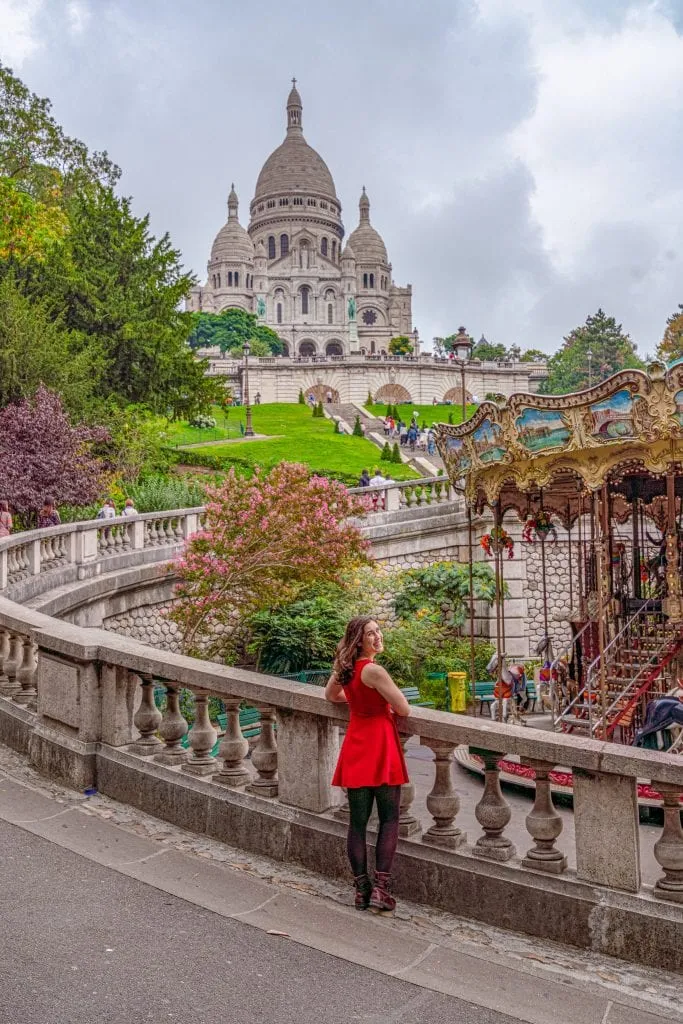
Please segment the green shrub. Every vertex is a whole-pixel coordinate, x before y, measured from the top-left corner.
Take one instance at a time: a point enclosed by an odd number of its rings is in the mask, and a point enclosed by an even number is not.
[[[324,418],[324,412],[322,400],[319,400],[314,406],[312,412],[313,418]]]
[[[450,410],[448,416],[448,423],[452,425],[454,423],[453,414]]]
[[[360,437],[364,437],[363,433],[359,414],[356,414],[353,430],[353,436]]]
[[[380,459],[381,461],[392,462],[392,453],[390,443],[386,441],[381,452]]]
[[[398,442],[394,442],[392,447],[391,458],[391,463],[402,463],[402,459]]]
[[[305,405],[305,398],[304,393],[302,389],[300,389],[298,397],[298,404]]]
[[[212,429],[216,427],[216,419],[212,416],[204,414],[197,414],[190,422],[190,426],[202,429]]]
[[[394,605],[398,616],[407,618],[423,611],[438,621],[442,622],[452,628],[460,628],[466,620],[469,608],[470,585],[469,580],[469,565],[445,561],[403,572],[399,578],[399,588],[394,597]],[[495,599],[495,577],[492,567],[485,562],[473,563],[472,570],[474,596],[476,600],[482,600],[491,605]]]
[[[368,395],[365,404],[365,406],[369,408],[373,407],[374,404],[374,400],[371,392],[369,390]]]
[[[133,499],[135,507],[139,513],[194,507],[203,505],[205,501],[204,487],[193,481],[189,482],[178,477],[170,477],[162,475],[151,475],[141,479],[138,483],[127,485],[126,490],[126,495]]]
[[[340,426],[340,422],[338,418],[334,418],[334,426],[333,433],[338,434],[339,434],[343,433]]]
[[[251,637],[247,645],[247,652],[255,657],[257,666],[260,670],[277,674],[297,672],[306,669],[324,669],[332,664],[337,644],[343,635],[347,622],[354,612],[349,595],[338,585],[315,585],[306,589],[291,603],[256,613],[248,621]]]

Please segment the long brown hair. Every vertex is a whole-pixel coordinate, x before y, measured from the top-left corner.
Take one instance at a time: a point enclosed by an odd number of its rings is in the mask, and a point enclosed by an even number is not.
[[[337,647],[333,668],[333,672],[341,685],[346,685],[351,681],[355,663],[359,656],[362,646],[365,627],[370,621],[375,621],[372,616],[359,616],[349,620],[343,637]]]

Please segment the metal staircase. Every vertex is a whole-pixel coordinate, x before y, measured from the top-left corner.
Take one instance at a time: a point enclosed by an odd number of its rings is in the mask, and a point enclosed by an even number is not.
[[[606,646],[602,654],[593,660],[586,671],[585,684],[578,694],[556,719],[556,723],[563,731],[581,733],[599,738],[613,738],[629,744],[643,721],[648,701],[664,695],[674,683],[672,673],[677,657],[683,646],[683,626],[671,624],[661,609],[661,600],[648,598]],[[605,688],[605,701],[602,697],[603,679]]]

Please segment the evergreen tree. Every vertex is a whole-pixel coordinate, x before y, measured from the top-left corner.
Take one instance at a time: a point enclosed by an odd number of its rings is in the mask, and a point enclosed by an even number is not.
[[[371,392],[369,390],[365,405],[367,408],[371,408],[374,404],[374,400]]]
[[[549,378],[542,383],[541,392],[551,394],[563,394],[582,390],[589,386],[589,364],[591,369],[591,384],[596,384],[618,371],[628,368],[642,368],[644,364],[637,354],[635,346],[629,335],[624,334],[620,325],[600,308],[596,314],[588,317],[584,325],[576,328],[565,337],[561,349],[548,360]]]
[[[305,405],[305,398],[304,393],[302,389],[300,389],[298,397],[298,404]]]
[[[352,432],[353,436],[360,437],[364,437],[361,425],[360,416],[357,414],[355,418],[354,426]]]
[[[398,442],[394,442],[392,447],[391,460],[394,463],[402,463],[402,459]]]
[[[390,462],[392,457],[390,444],[387,442],[385,442],[380,456],[380,460]]]

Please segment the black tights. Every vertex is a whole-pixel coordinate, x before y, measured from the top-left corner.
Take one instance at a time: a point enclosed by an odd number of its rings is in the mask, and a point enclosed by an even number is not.
[[[348,788],[348,797],[350,817],[347,841],[347,852],[354,876],[367,874],[367,857],[366,832],[374,801],[376,800],[379,820],[379,827],[376,844],[376,871],[390,873],[398,839],[400,808],[400,785],[383,785],[376,787]]]

